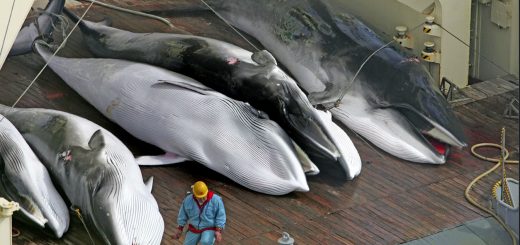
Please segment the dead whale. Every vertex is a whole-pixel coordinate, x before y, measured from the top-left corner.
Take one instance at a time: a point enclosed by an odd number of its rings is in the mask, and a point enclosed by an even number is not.
[[[418,59],[408,55],[398,48],[390,46],[383,49],[367,60],[372,53],[384,45],[383,41],[363,23],[348,13],[334,14],[324,2],[316,0],[256,1],[251,0],[210,0],[205,1],[229,22],[257,39],[285,66],[296,79],[299,85],[308,92],[311,103],[329,106],[337,104],[331,111],[334,117],[382,149],[398,157],[409,161],[438,164],[446,161],[449,145],[460,147],[466,146],[464,134],[458,121],[448,104],[437,88],[433,86],[433,79]],[[356,77],[357,71],[366,60],[366,62]]]
[[[124,144],[111,133],[88,120],[68,113],[52,110],[35,108],[25,109],[7,107],[0,104],[0,113],[4,114],[20,132],[64,192],[74,208],[79,208],[86,221],[91,227],[95,227],[101,238],[108,244],[160,244],[164,230],[164,223],[156,201],[151,192],[151,182],[147,186],[143,181],[141,172],[132,154]]]

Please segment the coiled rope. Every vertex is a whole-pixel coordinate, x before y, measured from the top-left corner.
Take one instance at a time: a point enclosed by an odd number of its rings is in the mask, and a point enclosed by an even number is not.
[[[476,144],[471,147],[471,153],[476,157],[483,160],[496,163],[493,167],[478,176],[470,182],[465,191],[465,197],[471,204],[489,214],[497,220],[501,224],[511,237],[513,245],[517,245],[516,238],[513,232],[504,222],[501,218],[497,216],[494,212],[487,208],[481,205],[475,200],[470,196],[470,192],[473,185],[481,179],[494,171],[501,166],[503,162],[509,164],[517,164],[520,162],[517,160],[506,160],[509,156],[509,152],[506,148],[501,145],[492,143],[479,143],[481,144]],[[503,159],[495,158],[489,158],[481,155],[476,152],[476,149],[482,147],[492,147],[500,149],[503,154]],[[503,132],[502,137],[502,142],[505,136]]]

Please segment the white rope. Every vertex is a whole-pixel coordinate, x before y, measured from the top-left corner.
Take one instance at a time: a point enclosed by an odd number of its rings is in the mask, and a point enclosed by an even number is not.
[[[58,24],[60,24],[62,36],[62,39],[65,39],[66,35],[66,31],[69,27],[70,24],[67,18],[66,18],[62,15],[46,11],[47,10],[41,9],[34,9],[34,12],[39,13],[37,14],[41,15],[45,14],[51,16],[50,22],[52,27],[52,31],[58,29]],[[34,23],[36,28],[37,28],[39,35],[42,35],[41,32],[39,25],[38,19],[39,15],[35,20]],[[52,17],[56,17],[57,21],[57,24]],[[45,36],[42,37],[46,38]]]
[[[199,0],[205,5],[216,15],[226,24],[232,29],[242,38],[253,47],[256,51],[260,51],[260,49],[258,48],[244,36],[235,28],[224,18],[209,5],[203,0]]]
[[[93,5],[96,0],[93,0],[82,15],[77,23],[74,25],[72,29],[55,51],[45,64],[41,69],[36,76],[18,98],[9,109],[7,113],[8,115],[21,99],[28,91],[35,82],[43,72],[48,65],[65,44],[68,39],[79,24],[83,19],[86,14],[90,9]],[[4,119],[4,115],[0,120],[0,122]]]
[[[479,58],[481,57],[483,58],[490,63],[500,70],[506,74],[511,74],[511,73],[486,56],[480,53],[482,52],[475,50],[475,53],[476,51]],[[433,23],[437,25],[445,31],[450,35],[466,46],[471,49],[471,46],[465,42],[460,38],[441,25],[441,24],[435,22]]]
[[[341,95],[337,101],[336,100],[335,107],[337,107],[341,102],[341,101],[348,91],[353,85],[357,77],[361,70],[364,66],[374,55],[380,51],[385,48],[392,43],[396,41],[394,38],[393,40],[387,43],[376,50],[367,57],[358,69],[351,81],[349,85],[342,91]],[[413,31],[424,24],[423,23],[422,21],[421,24],[418,25],[411,29],[410,32]]]
[[[123,12],[132,14],[149,18],[155,19],[160,21],[166,24],[171,28],[174,29],[175,27],[170,21],[166,19],[159,16],[154,15],[141,12],[125,8],[124,8],[110,4],[105,3],[97,1],[98,0],[85,0],[91,2],[104,7],[116,10]]]

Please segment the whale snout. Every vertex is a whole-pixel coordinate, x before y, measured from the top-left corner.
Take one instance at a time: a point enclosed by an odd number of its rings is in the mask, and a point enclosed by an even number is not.
[[[252,155],[244,156],[243,154],[236,159],[238,162],[230,175],[238,179],[251,189],[264,193],[274,195],[283,195],[295,191],[309,191],[307,181],[300,161],[297,156],[295,149],[291,140],[287,135],[275,122],[267,120],[263,120],[251,126],[254,137],[247,144],[252,148]]]
[[[111,244],[160,244],[164,231],[164,221],[160,213],[156,201],[150,193],[128,195],[122,194],[117,197],[113,196],[97,195],[96,200],[94,200],[93,213],[94,220],[102,237]],[[135,192],[134,190],[127,190],[120,193],[126,193]]]

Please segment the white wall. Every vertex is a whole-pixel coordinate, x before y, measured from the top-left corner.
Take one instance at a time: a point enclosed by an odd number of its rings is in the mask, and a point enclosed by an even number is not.
[[[436,0],[437,6],[440,4],[440,8],[436,7],[434,16],[436,16],[439,21],[438,21],[447,31],[442,31],[441,42],[441,59],[440,78],[445,77],[454,83],[459,87],[465,87],[468,83],[469,65],[470,35],[471,9],[471,0]]]
[[[509,72],[513,74],[518,78],[519,77],[519,68],[520,64],[519,59],[519,26],[520,22],[519,17],[519,11],[520,9],[519,0],[513,0],[512,5],[513,9],[511,32],[512,30],[511,40],[510,61]]]
[[[3,42],[3,48],[1,48],[0,59],[0,70],[15,40],[18,33],[21,28],[26,17],[34,1],[30,0],[17,1],[13,0],[0,0],[0,48]],[[13,10],[11,15],[11,9]],[[9,21],[9,27],[7,26]]]
[[[492,79],[506,75],[510,73],[514,75],[518,78],[519,74],[519,56],[518,58],[519,46],[519,0],[512,0],[512,15],[511,26],[507,28],[501,28],[496,24],[491,22],[491,5],[486,5],[478,4],[480,15],[479,17],[480,29],[477,35],[477,44],[481,54],[478,67],[476,74],[479,79],[486,80]]]

